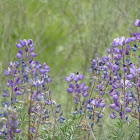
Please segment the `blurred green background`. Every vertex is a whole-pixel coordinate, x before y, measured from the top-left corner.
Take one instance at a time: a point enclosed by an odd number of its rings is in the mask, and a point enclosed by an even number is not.
[[[124,36],[132,36],[132,32],[138,31],[134,24],[135,19],[140,18],[140,0],[71,0],[0,0],[0,69],[0,92],[2,92],[5,87],[6,83],[4,75],[4,71],[8,66],[10,61],[14,61],[16,58],[16,54],[17,50],[16,45],[20,40],[27,39],[31,38],[34,42],[35,52],[39,55],[34,59],[40,61],[43,65],[43,61],[52,68],[50,74],[53,80],[51,87],[54,99],[57,103],[61,103],[63,109],[66,114],[70,113],[74,108],[73,104],[74,104],[72,97],[67,93],[67,83],[65,80],[65,75],[69,75],[70,72],[77,72],[84,73],[85,77],[85,81],[89,84],[89,80],[90,74],[88,71],[88,67],[90,66],[90,59],[94,58],[95,53],[98,52],[100,56],[104,55],[107,47],[109,47],[110,43],[114,38]]]

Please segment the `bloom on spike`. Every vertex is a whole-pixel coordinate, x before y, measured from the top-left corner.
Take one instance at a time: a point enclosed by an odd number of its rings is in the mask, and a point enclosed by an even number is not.
[[[32,39],[29,39],[27,44],[28,44],[29,47],[33,47],[33,43]]]
[[[140,27],[140,20],[136,19],[134,23],[136,27]]]
[[[11,68],[8,67],[8,70],[5,70],[5,75],[8,76],[11,74]]]

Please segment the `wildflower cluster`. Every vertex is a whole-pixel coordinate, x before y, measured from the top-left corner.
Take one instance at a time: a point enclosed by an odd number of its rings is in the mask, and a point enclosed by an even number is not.
[[[133,37],[122,37],[114,39],[111,43],[109,48],[107,48],[107,54],[100,59],[98,55],[99,54],[95,54],[95,58],[91,60],[91,67],[88,69],[91,73],[90,85],[89,86],[83,81],[85,77],[84,74],[76,73],[78,74],[70,73],[70,76],[65,76],[65,80],[69,83],[68,84],[67,92],[74,97],[74,101],[76,105],[76,109],[73,113],[73,115],[81,114],[82,118],[77,126],[82,129],[80,130],[85,130],[88,134],[88,140],[91,134],[94,140],[96,139],[93,133],[94,125],[103,126],[100,122],[105,114],[105,108],[109,108],[110,116],[111,119],[120,118],[120,120],[124,120],[129,123],[133,117],[139,120],[139,127],[140,125],[140,56],[137,52],[140,48],[139,44],[140,40],[140,33],[136,32],[138,33],[133,33]],[[24,135],[24,139],[33,140],[41,138],[41,134],[40,128],[47,133],[51,132],[51,139],[55,139],[56,126],[62,137],[65,135],[58,123],[65,123],[65,119],[63,116],[63,111],[61,111],[61,104],[57,104],[52,98],[52,92],[50,89],[50,84],[52,81],[49,74],[51,68],[45,63],[41,64],[40,62],[34,60],[37,55],[34,51],[34,45],[31,39],[27,40],[25,39],[20,41],[20,43],[16,45],[18,52],[16,56],[18,60],[14,62],[10,62],[10,66],[4,71],[5,75],[8,79],[7,81],[6,88],[3,92],[2,95],[4,99],[1,104],[0,113],[0,139],[13,140],[20,135]],[[135,26],[140,27],[140,20],[135,20]],[[139,61],[133,64],[133,59],[137,59]],[[28,127],[28,132],[22,131]],[[107,100],[111,98],[111,101]],[[53,119],[50,117],[53,116]]]
[[[34,50],[34,45],[32,40],[30,38],[28,41],[24,39],[25,40],[20,40],[20,43],[15,45],[18,49],[17,57],[19,60],[14,62],[10,62],[10,65],[6,71],[5,69],[5,76],[9,77],[7,84],[7,88],[2,96],[5,97],[5,102],[1,104],[4,106],[3,114],[1,110],[1,117],[2,117],[0,122],[1,124],[0,135],[2,138],[14,140],[15,139],[15,135],[16,133],[20,133],[22,130],[20,119],[19,115],[21,115],[18,108],[15,108],[17,107],[19,102],[23,109],[25,104],[26,105],[28,117],[28,139],[37,139],[39,135],[39,129],[40,125],[42,125],[47,129],[49,124],[52,130],[53,124],[49,122],[50,114],[53,114],[55,120],[59,120],[60,123],[63,123],[65,119],[63,116],[63,112],[60,113],[61,109],[61,105],[56,105],[56,102],[51,99],[51,93],[52,93],[49,88],[49,83],[53,81],[50,77],[49,72],[50,72],[50,68],[45,62],[42,66],[40,62],[32,60],[36,57],[37,54],[33,52]],[[59,114],[58,116],[56,115]]]
[[[86,111],[87,109],[88,111],[89,119],[92,119],[92,122],[100,122],[99,121],[100,117],[101,119],[104,115],[104,108],[109,106],[112,112],[110,115],[110,118],[114,119],[118,117],[125,120],[128,122],[132,121],[129,118],[129,114],[133,117],[137,118],[139,121],[140,117],[140,92],[140,58],[139,54],[137,57],[137,50],[139,50],[140,49],[139,45],[140,39],[140,33],[136,32],[138,33],[133,33],[133,37],[122,37],[114,39],[111,43],[109,48],[107,48],[107,55],[104,56],[100,59],[97,53],[94,59],[91,60],[92,66],[88,69],[91,73],[91,80],[90,93],[85,96],[84,104],[81,104],[82,109],[84,106]],[[75,87],[73,84],[69,84],[69,88],[67,89],[68,93],[72,93],[74,90],[74,98],[77,97],[80,99],[82,86],[84,84],[81,84],[80,88],[77,88],[76,83],[77,85],[77,80],[74,80],[76,84],[75,83]],[[72,82],[71,81],[76,78],[72,76],[75,74],[71,74],[71,76],[66,78],[65,77],[66,81]],[[106,101],[107,102],[109,103],[105,97],[107,97],[111,96],[112,102],[110,105],[107,105]],[[140,27],[140,20],[136,20],[135,22],[135,26]],[[133,63],[133,58],[138,59],[138,64]],[[95,117],[96,115],[98,119],[95,121]],[[94,124],[93,123],[90,125],[92,126]],[[96,108],[100,108],[100,110],[98,109]],[[87,119],[87,123],[88,125],[88,121]]]

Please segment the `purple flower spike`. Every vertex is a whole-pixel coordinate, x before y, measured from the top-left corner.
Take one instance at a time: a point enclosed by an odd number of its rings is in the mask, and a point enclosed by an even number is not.
[[[73,91],[73,88],[67,88],[67,92],[70,93],[74,92]]]
[[[16,129],[15,131],[16,133],[20,133],[21,131],[21,129]]]
[[[140,27],[140,20],[136,19],[134,23],[136,27]]]
[[[22,58],[23,55],[19,53],[17,54],[17,58],[20,58],[18,59]]]
[[[37,55],[37,54],[32,52],[31,55],[31,57],[36,57]]]
[[[20,44],[16,44],[17,49],[18,48],[22,48],[22,45]]]

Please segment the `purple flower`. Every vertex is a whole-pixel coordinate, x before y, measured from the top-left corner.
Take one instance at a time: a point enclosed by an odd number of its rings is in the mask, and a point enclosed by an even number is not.
[[[128,45],[127,44],[125,54],[128,55],[129,55],[130,51],[130,48],[132,48]]]
[[[117,95],[113,95],[113,99],[116,100],[120,99],[119,98],[119,96]]]
[[[106,56],[106,54],[103,58],[102,56],[102,61],[105,62],[109,61],[109,57]]]
[[[120,70],[120,66],[119,65],[115,65],[112,67],[113,71],[119,71]]]
[[[115,47],[124,46],[125,44],[125,37],[123,36],[124,37],[114,39],[114,40],[110,45],[111,47]]]
[[[65,76],[65,80],[69,82],[72,82],[73,80],[71,77]]]
[[[115,53],[118,54],[120,53],[120,49],[116,48],[114,48]]]
[[[84,77],[84,74],[81,74],[81,76],[79,73],[78,78],[80,80],[84,79],[85,75]]]
[[[36,57],[38,55],[35,53],[31,52],[31,57]]]
[[[61,104],[59,104],[58,106],[57,104],[56,113],[59,113],[61,109]]]
[[[120,111],[120,107],[116,106],[114,109],[118,112]]]
[[[102,118],[104,115],[101,113],[99,113],[98,116],[98,118]]]
[[[116,106],[115,104],[111,104],[110,107],[114,109]]]
[[[8,66],[8,70],[5,70],[5,75],[8,76],[11,74],[11,70]]]
[[[134,42],[138,39],[136,37],[132,37],[131,40],[133,42]]]
[[[31,127],[30,130],[31,132],[35,133],[35,131],[36,133],[35,128]]]
[[[19,53],[17,54],[17,58],[20,58],[18,59],[22,58],[23,55]]]
[[[45,68],[43,69],[47,70],[48,74],[50,70],[50,66],[47,65],[43,67]]]
[[[28,47],[26,45],[25,50],[27,53],[28,51]]]
[[[73,91],[73,88],[67,88],[67,92],[70,93],[74,92]]]
[[[34,47],[33,47],[32,48],[31,47],[29,51],[30,53],[34,51]]]
[[[23,94],[19,91],[15,91],[15,93],[18,97],[19,96]]]
[[[127,71],[127,67],[124,67],[123,70],[126,74]]]
[[[131,38],[128,37],[126,40],[126,44],[130,44],[131,42]]]
[[[22,48],[22,45],[20,44],[16,44],[17,49],[18,48]]]
[[[130,80],[134,78],[136,77],[131,74],[128,75],[126,75],[126,77],[129,81]]]
[[[52,82],[52,79],[48,78],[48,81],[49,83]]]
[[[71,83],[70,82],[69,87],[74,89],[76,87]]]
[[[110,113],[110,117],[113,119],[117,118],[116,117],[116,113],[114,112],[113,111],[111,115]]]
[[[27,46],[33,47],[33,43],[32,39],[29,39],[27,43],[29,45]]]
[[[136,19],[134,23],[136,27],[140,27],[140,20]]]
[[[130,73],[133,75],[137,74],[136,73],[136,68],[135,64],[131,64]]]
[[[22,40],[24,41],[20,40],[20,44],[23,46],[26,46],[27,44],[27,40],[26,39]]]
[[[17,128],[19,123],[18,123],[17,119],[14,123],[13,127],[16,128]]]
[[[100,102],[99,107],[105,107],[106,105],[106,103],[101,103]]]
[[[43,69],[39,69],[39,71],[41,74],[45,74],[47,71]]]
[[[82,88],[84,93],[86,91],[89,89],[89,86],[86,86]]]
[[[15,131],[16,133],[20,133],[21,131],[21,129],[16,129]]]
[[[120,46],[124,46],[125,44],[125,37],[124,36],[120,38],[119,43]]]
[[[132,108],[127,107],[125,108],[126,112],[130,113],[132,110]]]
[[[82,97],[87,97],[88,95],[88,93],[86,92],[82,94],[84,96]]]

